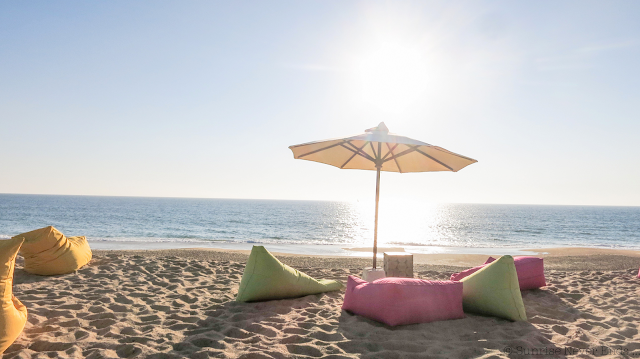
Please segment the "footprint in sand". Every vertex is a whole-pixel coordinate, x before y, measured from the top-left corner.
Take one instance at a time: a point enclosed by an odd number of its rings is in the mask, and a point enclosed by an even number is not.
[[[142,349],[134,345],[130,344],[126,344],[126,345],[119,346],[116,350],[117,355],[121,358],[133,358],[137,356],[142,353]]]

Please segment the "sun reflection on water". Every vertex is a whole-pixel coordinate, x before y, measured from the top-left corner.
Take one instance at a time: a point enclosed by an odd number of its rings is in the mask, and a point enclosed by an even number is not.
[[[455,233],[459,224],[452,220],[450,210],[447,205],[402,199],[381,199],[379,206],[378,239],[378,246],[405,245],[413,245],[418,246],[422,245],[445,246],[452,245],[455,238]],[[351,234],[357,239],[354,244],[372,245],[375,213],[375,203],[371,201],[363,201],[361,202],[352,202],[348,204],[351,210],[349,218],[351,225]]]

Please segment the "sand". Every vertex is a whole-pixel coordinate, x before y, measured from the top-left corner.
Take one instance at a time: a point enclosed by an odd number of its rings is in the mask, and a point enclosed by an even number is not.
[[[247,257],[246,252],[189,249],[152,251],[94,251],[94,258],[87,266],[72,274],[48,277],[25,273],[19,257],[15,274],[14,294],[29,308],[28,322],[22,334],[4,354],[4,358],[488,358],[575,357],[640,358],[640,279],[636,278],[640,261],[639,253],[559,251],[545,255],[548,288],[522,292],[529,322],[515,322],[467,314],[465,319],[392,327],[341,311],[343,291],[285,300],[245,304],[234,301]],[[347,275],[358,275],[371,261],[365,258],[337,258],[277,255],[283,262],[318,278],[346,280]],[[453,259],[442,257],[423,257],[414,267],[416,277],[444,281],[452,272],[467,268],[452,266],[448,263],[480,264],[486,256]]]

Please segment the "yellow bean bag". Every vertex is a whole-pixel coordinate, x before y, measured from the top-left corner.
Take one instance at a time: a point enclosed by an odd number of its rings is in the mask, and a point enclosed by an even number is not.
[[[0,355],[12,344],[22,331],[25,325],[27,318],[27,309],[12,293],[13,278],[15,263],[15,259],[20,248],[24,240],[23,238],[12,238],[14,239],[0,241]]]
[[[92,253],[85,236],[75,237],[66,237],[54,227],[50,226],[18,235],[12,238],[17,238],[24,237],[25,240],[20,252],[24,258],[26,271],[33,274],[44,275],[52,275],[72,273],[88,263],[92,257]]]

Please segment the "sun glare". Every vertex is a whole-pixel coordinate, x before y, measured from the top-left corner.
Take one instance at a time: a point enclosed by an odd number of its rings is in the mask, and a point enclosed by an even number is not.
[[[437,203],[393,197],[389,198],[380,198],[378,239],[378,245],[382,247],[398,245],[398,243],[418,245],[447,245],[446,233],[441,233],[440,226],[448,221],[448,214],[443,210],[441,205]],[[354,242],[365,247],[372,245],[373,235],[375,204],[373,200],[368,201],[352,202],[348,205],[352,213],[350,219],[353,223],[354,230],[351,234],[354,238]]]
[[[431,75],[429,60],[421,47],[411,46],[390,42],[383,42],[364,56],[358,66],[358,72],[360,79],[362,97],[365,102],[387,112],[402,112],[425,95],[430,86],[433,86],[433,79]]]

